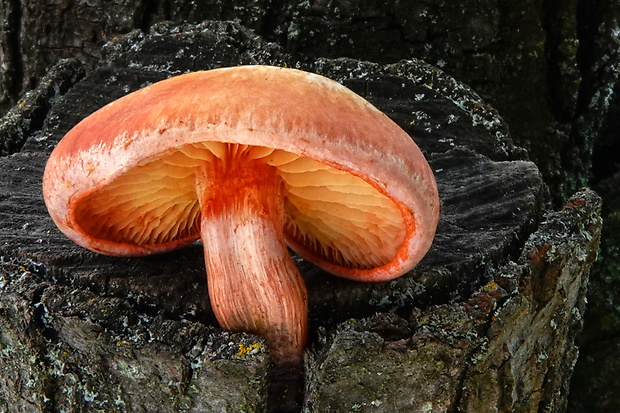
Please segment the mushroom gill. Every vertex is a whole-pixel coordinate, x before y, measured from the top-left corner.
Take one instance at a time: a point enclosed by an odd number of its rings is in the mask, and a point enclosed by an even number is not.
[[[259,162],[275,168],[283,186],[284,229],[286,241],[303,255],[310,255],[345,268],[369,269],[387,264],[396,254],[405,236],[402,213],[398,206],[388,197],[358,176],[312,159],[281,150],[263,147],[213,142],[203,142],[186,145],[144,160],[111,181],[103,188],[82,198],[76,206],[76,220],[90,236],[122,243],[132,243],[140,245],[159,245],[181,240],[189,242],[200,237],[201,210],[197,193],[196,177],[199,169],[207,163],[220,162],[247,163],[247,168]]]

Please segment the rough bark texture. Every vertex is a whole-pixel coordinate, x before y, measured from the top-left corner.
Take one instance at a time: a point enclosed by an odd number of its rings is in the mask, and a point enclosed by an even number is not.
[[[569,378],[563,373],[571,370],[578,353],[572,338],[581,327],[587,281],[582,275],[594,261],[600,232],[600,199],[593,191],[585,191],[574,195],[562,211],[548,215],[540,227],[526,242],[522,254],[516,261],[497,268],[492,279],[467,300],[405,312],[399,317],[393,314],[381,314],[340,324],[322,339],[321,346],[310,363],[311,388],[308,398],[309,411],[427,412],[565,412]]]
[[[8,111],[0,124],[0,134],[3,138],[0,142],[0,156],[5,156],[20,151],[28,138],[34,133],[40,130],[52,104],[80,79],[84,76],[83,65],[76,60],[64,60],[55,65],[40,81],[37,88],[25,94],[18,104]]]
[[[579,340],[582,355],[576,365],[575,376],[571,386],[571,403],[569,411],[577,413],[590,408],[603,412],[613,412],[620,411],[620,377],[618,373],[620,369],[620,337],[620,222],[620,172],[603,181],[596,189],[604,197],[603,210],[604,222],[599,259],[592,268],[592,279],[588,293],[588,306],[585,316],[585,326]]]
[[[539,171],[510,140],[505,122],[479,96],[438,69],[415,60],[381,66],[350,59],[297,59],[236,24],[210,22],[195,26],[156,25],[148,35],[137,31],[115,38],[102,49],[103,61],[80,81],[79,67],[52,77],[51,82],[76,84],[52,104],[40,131],[33,127],[20,153],[0,159],[4,177],[0,185],[0,255],[2,259],[0,305],[0,411],[263,411],[266,407],[268,354],[260,338],[228,334],[215,328],[207,297],[201,249],[198,245],[167,256],[142,259],[119,259],[104,257],[79,249],[57,231],[46,213],[40,194],[40,179],[48,152],[70,127],[103,104],[151,82],[186,71],[238,64],[287,64],[320,73],[340,81],[378,106],[412,135],[427,155],[438,179],[443,213],[432,253],[411,273],[391,283],[362,284],[336,279],[299,260],[299,266],[308,283],[311,305],[312,345],[308,352],[306,410],[311,411],[506,411],[562,411],[566,405],[567,387],[576,353],[574,338],[579,327],[587,278],[600,233],[599,200],[590,190],[576,195],[564,210],[542,219],[548,195]],[[243,10],[268,26],[268,20],[258,5]],[[13,110],[14,125],[26,124],[31,112]],[[6,128],[3,142],[20,141],[16,129]],[[33,94],[47,96],[43,85]],[[223,6],[220,13],[233,13]]]

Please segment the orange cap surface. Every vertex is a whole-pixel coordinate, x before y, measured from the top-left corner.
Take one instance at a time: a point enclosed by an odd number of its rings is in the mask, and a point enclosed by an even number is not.
[[[242,154],[239,159],[258,160],[277,169],[284,188],[285,240],[293,250],[331,273],[356,280],[377,281],[393,279],[413,268],[430,248],[438,221],[439,201],[434,176],[422,153],[407,133],[372,105],[339,83],[318,75],[292,69],[264,66],[241,66],[186,74],[159,82],[112,102],[79,123],[60,142],[51,155],[44,174],[43,187],[45,202],[54,221],[69,238],[86,248],[107,254],[137,256],[166,251],[191,243],[200,237],[200,209],[196,192],[196,168],[227,151]]]

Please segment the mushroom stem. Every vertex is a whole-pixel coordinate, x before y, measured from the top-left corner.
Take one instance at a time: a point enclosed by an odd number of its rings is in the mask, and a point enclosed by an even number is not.
[[[222,327],[232,331],[251,333],[265,337],[275,363],[300,363],[307,338],[307,297],[305,284],[285,245],[283,228],[284,222],[283,200],[281,179],[274,168],[259,161],[217,158],[206,164],[197,178],[197,185],[201,209],[201,237],[203,241],[210,299],[215,314]]]

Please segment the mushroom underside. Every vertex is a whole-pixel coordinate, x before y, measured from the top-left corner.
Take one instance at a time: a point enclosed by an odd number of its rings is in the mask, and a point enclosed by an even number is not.
[[[345,268],[368,269],[385,265],[396,255],[406,235],[401,211],[392,200],[360,177],[312,159],[281,150],[257,146],[211,142],[205,142],[186,145],[146,159],[116,178],[101,189],[86,196],[76,204],[75,221],[89,236],[109,242],[133,244],[149,248],[183,239],[200,239],[201,209],[197,187],[199,172],[206,164],[221,163],[235,163],[249,169],[263,164],[275,169],[283,188],[281,192],[284,214],[284,237],[291,247],[302,255],[314,257]],[[223,182],[208,186],[216,190]]]

